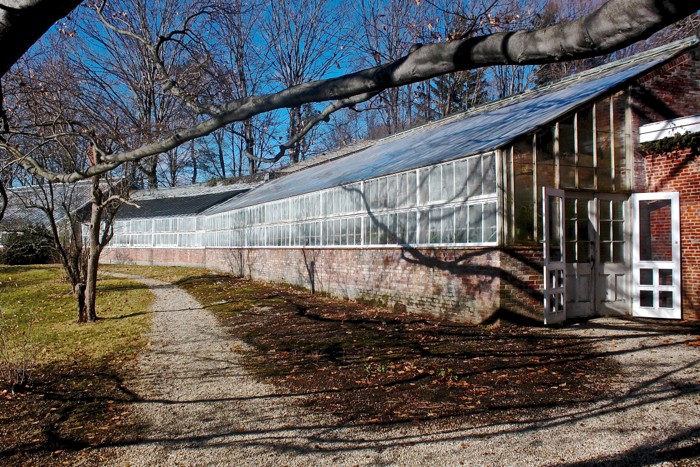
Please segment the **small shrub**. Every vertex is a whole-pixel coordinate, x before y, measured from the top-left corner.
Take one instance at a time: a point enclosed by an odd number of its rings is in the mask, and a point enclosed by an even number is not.
[[[34,226],[22,232],[16,232],[8,233],[3,236],[3,246],[0,252],[0,263],[11,265],[44,264],[52,262],[53,258],[53,245],[49,238],[47,229],[42,226]]]
[[[32,341],[32,327],[35,321],[34,315],[30,318],[26,324],[21,323],[19,319],[11,320],[0,307],[0,385],[9,387],[13,393],[18,389],[27,386],[30,381],[31,371],[36,362],[35,347]]]

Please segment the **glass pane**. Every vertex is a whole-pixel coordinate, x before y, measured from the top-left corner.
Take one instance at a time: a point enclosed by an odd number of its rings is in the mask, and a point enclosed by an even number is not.
[[[659,294],[659,307],[662,308],[673,308],[673,292],[671,291],[660,291]]]
[[[551,196],[548,198],[549,206],[549,261],[561,261],[562,257],[562,250],[561,239],[562,235],[561,228],[561,217],[560,198]]]
[[[455,241],[458,243],[468,243],[468,238],[467,234],[468,230],[468,210],[467,206],[460,206],[455,209]]]
[[[660,269],[659,272],[659,280],[658,284],[661,285],[673,285],[673,271],[670,269]]]
[[[417,228],[417,224],[416,220],[417,212],[408,212],[407,215],[407,224],[406,243],[413,244],[417,243],[416,242]]]
[[[433,244],[441,242],[441,220],[442,214],[439,208],[430,211],[429,236],[428,241]]]
[[[442,236],[441,243],[454,243],[454,208],[442,208]]]
[[[587,188],[591,189],[595,188],[593,166],[594,168],[593,153],[593,120],[592,107],[588,107],[577,114],[577,162],[579,178],[579,188]]]
[[[416,206],[417,202],[417,176],[415,171],[411,171],[406,174],[407,178],[407,200],[406,205],[410,207]]]
[[[467,192],[467,197],[478,196],[482,194],[482,179],[481,162],[481,158],[477,156],[468,159],[469,173]]]
[[[554,152],[553,148],[554,138],[554,126],[548,130],[541,133],[537,134],[537,152],[538,184],[540,186],[545,186],[554,187]]]
[[[382,209],[387,207],[387,178],[382,178],[377,181],[378,196],[377,194],[377,207]]]
[[[623,208],[623,204],[622,201],[612,201],[612,219],[615,220],[624,220]]]
[[[386,221],[386,230],[387,234],[385,243],[392,244],[397,242],[396,238],[397,222],[397,214],[390,214],[385,217]]]
[[[397,204],[397,189],[398,191],[397,182],[397,176],[391,176],[386,179],[387,180],[386,189],[386,207],[390,209],[395,209]]]
[[[652,307],[654,306],[653,301],[653,291],[644,290],[640,292],[640,305],[643,307]]]
[[[618,263],[624,263],[624,243],[618,242],[616,242],[612,244],[613,252],[613,259],[612,257],[613,262]]]
[[[454,200],[454,166],[451,162],[442,166],[442,199],[448,201]]]
[[[495,155],[489,155],[483,157],[483,194],[496,194],[496,174],[495,159]]]
[[[431,202],[443,200],[442,196],[443,194],[442,190],[441,171],[441,166],[434,166],[430,168],[429,175],[429,199]]]
[[[640,284],[643,285],[653,285],[653,269],[640,269]]]
[[[454,167],[454,175],[456,191],[456,196],[462,198],[466,198],[468,195],[467,191],[468,189],[468,164],[467,160],[456,161]]]
[[[598,189],[608,191],[612,189],[612,169],[611,147],[612,143],[610,119],[610,100],[607,98],[600,101],[595,105],[596,119],[596,144],[597,158],[598,180]]]
[[[419,243],[423,244],[428,243],[429,233],[429,215],[428,211],[423,211],[419,213],[420,230]]]
[[[671,214],[671,200],[641,200],[639,203],[639,256],[641,261],[672,261],[672,237]]]
[[[576,188],[575,175],[575,165],[574,138],[574,116],[562,120],[559,124],[559,149],[560,171],[560,183],[562,188]]]
[[[629,189],[628,184],[626,144],[626,119],[627,97],[626,93],[620,93],[613,98],[614,143],[614,180],[616,190],[625,189]]]
[[[608,242],[612,240],[612,223],[609,221],[602,221],[601,219],[600,224],[600,237],[601,241],[606,242]]]
[[[479,203],[475,205],[469,205],[469,226],[468,239],[469,243],[478,243],[482,242],[482,207]]]
[[[514,218],[515,244],[522,243],[528,244],[535,241],[534,228],[534,213],[535,205],[532,155],[532,137],[528,137],[515,143],[513,147],[513,181],[512,196],[514,203]]]
[[[429,169],[421,169],[419,172],[419,200],[421,204],[426,204],[429,200],[429,182],[428,177]]]
[[[623,241],[624,237],[623,222],[619,221],[614,221],[612,225],[612,239],[616,241]]]
[[[497,206],[495,202],[484,205],[483,224],[483,242],[493,242],[497,241]]]

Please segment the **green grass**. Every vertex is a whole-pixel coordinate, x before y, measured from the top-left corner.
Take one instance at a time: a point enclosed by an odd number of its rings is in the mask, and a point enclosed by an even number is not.
[[[76,302],[68,282],[64,280],[62,270],[56,266],[24,266],[18,267],[0,266],[0,307],[4,312],[6,324],[25,331],[31,322],[30,341],[36,351],[36,364],[41,365],[58,364],[83,360],[119,360],[131,358],[145,345],[145,336],[150,328],[151,318],[149,311],[154,299],[153,295],[142,285],[129,280],[101,277],[98,283],[97,314],[99,319],[96,323],[77,324]],[[13,333],[15,340],[24,338],[22,334]]]
[[[0,350],[10,349],[12,360],[11,368],[23,368],[24,343],[29,340],[29,384],[21,384],[9,374],[0,381],[0,465],[17,466],[38,465],[69,465],[84,464],[92,449],[112,443],[138,438],[142,426],[131,410],[135,395],[128,386],[128,375],[134,371],[136,355],[145,348],[152,319],[151,307],[155,297],[146,287],[134,281],[101,276],[98,282],[97,310],[98,322],[77,324],[77,303],[61,269],[56,266],[34,266],[14,267],[0,266],[0,308],[3,312],[5,326],[0,323],[0,336],[9,336],[12,342],[4,348],[0,339]],[[99,465],[101,460],[87,461],[87,465]]]
[[[161,280],[170,283],[177,283],[189,277],[198,276],[211,273],[207,270],[202,268],[170,266],[142,266],[132,265],[108,264],[100,266],[100,270],[104,272],[116,272],[135,275],[148,278]]]

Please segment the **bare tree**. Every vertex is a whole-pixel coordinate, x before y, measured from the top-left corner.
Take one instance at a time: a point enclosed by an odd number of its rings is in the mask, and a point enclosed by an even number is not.
[[[398,0],[391,0],[387,3],[379,0],[363,0],[360,4],[360,12],[364,43],[360,47],[363,54],[360,63],[364,66],[379,66],[384,63],[397,61],[406,55],[413,45],[422,41],[423,18],[420,16],[421,12],[415,3]],[[413,84],[402,87],[394,87],[386,90],[373,99],[370,108],[378,112],[379,122],[374,118],[369,119],[370,124],[369,133],[370,137],[385,136],[413,125]]]
[[[68,42],[72,46],[71,62],[85,84],[90,88],[84,97],[91,98],[91,109],[99,109],[107,105],[110,109],[110,116],[117,118],[119,123],[109,137],[123,147],[139,146],[194,122],[184,110],[181,100],[175,96],[162,92],[159,71],[147,47],[141,42],[132,37],[104,29],[93,21],[81,21],[80,35]],[[174,0],[112,0],[110,4],[109,14],[117,24],[135,31],[152,41],[178,27],[182,10],[187,11],[187,3]],[[151,190],[163,185],[172,185],[189,163],[189,158],[174,147],[138,161],[133,166]],[[184,85],[199,78],[199,70],[195,59],[189,55],[194,51],[184,42],[185,47],[163,47],[160,51],[160,59],[168,69],[175,70]]]
[[[263,26],[269,47],[270,67],[274,74],[273,79],[285,87],[290,88],[325,76],[331,68],[338,67],[347,47],[344,14],[341,8],[343,4],[333,3],[328,0],[268,0],[268,14]],[[314,113],[310,102],[288,108],[288,138],[293,141],[287,151],[290,161],[294,163],[305,158],[311,144],[309,137],[295,138],[302,130]]]
[[[79,74],[58,48],[54,55],[38,54],[41,58],[15,68],[5,76],[6,81],[18,89],[8,100],[9,129],[4,135],[11,160],[18,161],[29,155],[54,170],[75,170],[79,167],[100,164],[100,153],[95,150],[97,142],[94,133],[98,131],[107,134],[113,134],[113,123],[106,106],[99,109],[100,118],[84,110],[90,101],[84,98],[84,91]],[[79,184],[55,183],[25,172],[19,181],[26,185],[25,196],[15,198],[27,208],[37,209],[43,213],[57,255],[70,281],[77,300],[79,322],[93,321],[97,318],[95,306],[97,271],[100,254],[112,236],[112,222],[117,209],[125,200],[119,191],[125,187],[118,174],[96,174]],[[104,141],[100,146],[104,148],[111,146]]]
[[[194,97],[175,77],[176,68],[169,68],[160,55],[166,42],[194,30],[197,21],[194,16],[189,17],[182,28],[160,37],[155,42],[133,30],[123,29],[105,20],[109,27],[137,40],[148,50],[160,72],[165,91],[182,98],[190,109],[201,117],[200,123],[177,130],[161,140],[130,149],[110,152],[98,147],[101,162],[89,167],[63,172],[46,167],[30,155],[24,154],[20,161],[30,172],[54,181],[72,182],[112,170],[125,163],[139,160],[168,151],[188,141],[210,134],[218,128],[267,112],[322,102],[330,102],[322,111],[314,115],[293,138],[301,138],[317,123],[326,119],[335,111],[364,102],[384,90],[402,86],[450,73],[501,64],[536,65],[557,61],[587,58],[606,54],[647,38],[664,27],[697,11],[698,3],[675,0],[660,2],[653,0],[611,0],[592,13],[574,21],[562,23],[538,30],[490,34],[415,47],[405,56],[395,61],[338,77],[307,82],[275,92],[222,102]],[[285,154],[282,149],[272,160],[278,160]],[[9,145],[0,143],[1,148]]]

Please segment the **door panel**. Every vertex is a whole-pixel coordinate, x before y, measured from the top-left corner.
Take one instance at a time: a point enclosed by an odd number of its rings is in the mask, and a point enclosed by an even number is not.
[[[634,279],[633,316],[673,319],[682,319],[681,304],[680,222],[678,193],[645,193],[633,195],[634,219],[633,271]]]
[[[563,323],[566,319],[566,259],[564,227],[564,191],[543,187],[543,214],[544,236],[543,248],[544,258],[544,325]]]
[[[578,317],[593,316],[595,309],[594,302],[595,290],[593,286],[595,280],[593,259],[595,245],[594,241],[596,234],[594,226],[595,218],[595,204],[590,194],[572,194],[566,193],[565,205],[566,268],[567,288],[566,292],[567,302],[567,317]]]
[[[597,196],[597,218],[598,233],[596,253],[596,314],[600,315],[621,314],[628,314],[631,305],[630,294],[630,246],[629,209],[624,195],[602,194]]]

